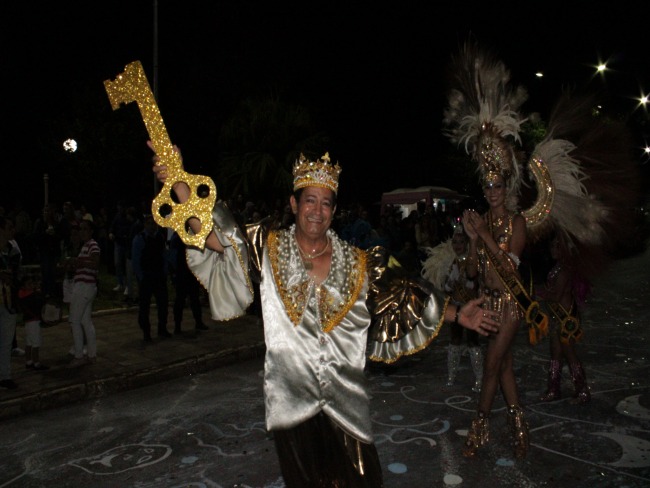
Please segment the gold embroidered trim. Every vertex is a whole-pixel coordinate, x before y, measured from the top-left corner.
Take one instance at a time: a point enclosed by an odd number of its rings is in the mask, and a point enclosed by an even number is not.
[[[327,303],[328,307],[320,309],[321,313],[322,329],[325,332],[330,332],[335,326],[339,324],[351,309],[360,293],[365,280],[366,258],[366,253],[359,249],[346,244],[346,245],[354,256],[353,261],[350,267],[350,275],[346,277],[347,291],[341,289],[344,299],[343,306],[337,308],[331,301]],[[327,292],[323,289],[322,294]],[[323,306],[326,302],[323,299]],[[328,314],[331,310],[332,314]]]
[[[401,352],[393,358],[385,358],[371,355],[367,358],[375,362],[382,362],[386,364],[392,364],[399,360],[401,357],[415,354],[427,348],[430,344],[439,334],[444,322],[446,311],[450,302],[450,298],[448,295],[445,300],[439,320],[430,336],[421,344],[419,346],[412,349]]]
[[[340,323],[356,302],[365,280],[366,256],[364,251],[358,249],[339,239],[332,231],[327,231],[332,243],[332,260],[330,272],[326,280],[317,287],[303,269],[300,282],[290,287],[287,282],[291,263],[300,261],[294,237],[295,226],[288,230],[270,231],[267,245],[273,276],[287,315],[295,326],[299,325],[306,309],[312,290],[316,297],[321,330],[329,332]],[[329,289],[338,289],[342,297],[341,302],[337,303]]]

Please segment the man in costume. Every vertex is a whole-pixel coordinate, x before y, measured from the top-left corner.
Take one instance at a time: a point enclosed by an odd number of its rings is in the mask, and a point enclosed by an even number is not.
[[[336,207],[340,166],[331,164],[326,153],[321,159],[311,161],[301,156],[294,166],[294,194],[289,199],[296,223],[288,229],[271,231],[263,243],[260,288],[266,347],[264,383],[267,429],[273,432],[283,477],[288,487],[383,487],[381,467],[373,439],[365,374],[367,335],[372,316],[368,306],[370,276],[367,270],[373,257],[339,238],[330,228]],[[253,299],[246,240],[225,205],[218,201],[212,213],[211,231],[207,236],[204,249],[188,247],[187,254],[189,267],[209,292],[211,314],[217,320],[224,320],[244,314]],[[430,341],[444,321],[455,322],[485,335],[496,330],[493,315],[484,313],[478,299],[460,307],[449,303],[446,297],[434,293],[428,297],[422,316],[423,329],[431,332],[420,337]],[[174,182],[172,186],[181,204],[189,199],[190,188],[184,182]],[[154,165],[154,171],[162,183],[166,180],[166,166]],[[189,225],[197,235],[204,224],[193,218]]]

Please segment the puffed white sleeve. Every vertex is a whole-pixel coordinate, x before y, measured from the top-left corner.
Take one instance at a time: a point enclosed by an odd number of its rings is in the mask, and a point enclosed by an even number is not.
[[[213,231],[224,248],[223,253],[205,248],[188,247],[186,251],[186,258],[189,268],[208,293],[211,316],[214,320],[221,321],[229,320],[242,316],[253,301],[254,292],[249,273],[249,260],[248,243],[245,235],[240,228],[225,203],[218,201],[215,206],[212,213],[213,223]]]

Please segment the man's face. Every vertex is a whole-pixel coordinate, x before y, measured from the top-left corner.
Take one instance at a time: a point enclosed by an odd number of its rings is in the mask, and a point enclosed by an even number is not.
[[[300,201],[297,201],[293,195],[290,200],[292,210],[295,216],[297,230],[311,238],[316,239],[323,236],[331,224],[335,210],[333,194],[332,190],[318,187],[305,187],[300,196]]]

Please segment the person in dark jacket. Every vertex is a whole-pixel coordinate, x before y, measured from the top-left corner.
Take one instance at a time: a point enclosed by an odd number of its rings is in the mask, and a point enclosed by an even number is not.
[[[173,282],[175,287],[175,299],[173,307],[174,325],[175,323],[174,334],[181,334],[181,324],[186,301],[188,297],[196,331],[210,329],[203,323],[202,316],[202,310],[200,300],[201,285],[189,268],[187,264],[185,251],[186,245],[175,231],[170,239],[169,245],[171,256]]]
[[[152,295],[155,297],[158,322],[158,338],[165,338],[172,337],[167,329],[168,307],[166,239],[164,230],[158,227],[154,220],[152,215],[145,215],[144,220],[144,230],[134,237],[132,245],[132,266],[138,282],[139,298],[139,325],[143,332],[143,338],[145,342],[152,342],[149,314]]]

